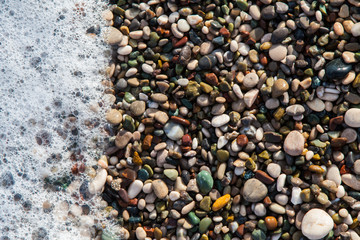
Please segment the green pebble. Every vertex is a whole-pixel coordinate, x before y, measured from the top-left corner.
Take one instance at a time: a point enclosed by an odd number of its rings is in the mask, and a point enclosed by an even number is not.
[[[129,60],[128,63],[129,66],[132,67],[137,67],[138,66],[138,62],[135,60]]]
[[[205,196],[200,202],[200,209],[205,210],[203,211],[209,212],[211,209],[211,200],[210,196]]]
[[[154,173],[151,167],[147,164],[146,163],[143,167],[143,169],[145,169],[148,173],[150,178],[151,177],[152,177]]]
[[[232,89],[228,82],[224,81],[220,83],[219,86],[220,91],[224,92],[228,92]]]
[[[251,170],[251,171],[255,170],[256,166],[256,165],[255,161],[251,158],[248,158],[245,163],[245,167]]]
[[[206,194],[210,192],[213,186],[214,182],[213,178],[210,173],[204,170],[197,175],[196,179],[199,189],[201,193]]]
[[[175,181],[178,176],[178,171],[174,169],[165,169],[164,171],[164,175],[170,179],[170,180]]]
[[[256,229],[252,232],[252,236],[253,240],[264,240],[266,239],[266,235],[263,231],[259,229]]]
[[[267,228],[264,220],[262,219],[261,218],[258,222],[257,226],[262,230],[265,232],[267,231]]]
[[[217,159],[221,162],[226,162],[229,158],[229,152],[226,150],[221,149],[217,151],[216,154]]]
[[[237,0],[236,2],[238,7],[243,11],[245,11],[248,7],[248,3],[244,0]]]
[[[199,231],[201,234],[207,232],[208,229],[212,222],[211,218],[207,217],[206,217],[202,219],[199,224]]]
[[[200,223],[200,219],[198,218],[194,212],[191,212],[188,214],[189,220],[190,221],[192,225],[196,225]]]
[[[158,202],[157,202],[155,206],[156,206],[156,210],[157,212],[161,212],[166,210],[166,203],[162,201]]]
[[[133,118],[128,115],[124,117],[126,118],[125,119],[123,125],[124,129],[125,129],[131,132],[134,132],[136,128],[135,129],[135,124]]]
[[[317,139],[310,141],[310,145],[317,146],[315,147],[323,148],[327,146],[326,143],[323,142],[318,139]]]
[[[126,102],[131,103],[135,101],[136,99],[131,93],[127,92],[125,92],[124,98]]]

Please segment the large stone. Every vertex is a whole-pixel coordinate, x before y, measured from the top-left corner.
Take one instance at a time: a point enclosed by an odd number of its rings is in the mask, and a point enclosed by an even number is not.
[[[304,149],[304,146],[305,140],[302,134],[299,132],[295,130],[293,131],[291,131],[286,137],[284,143],[284,151],[288,154],[292,156],[296,156],[301,155]]]
[[[265,198],[268,192],[268,190],[266,186],[260,181],[257,179],[254,178],[247,180],[244,185],[243,192],[243,196],[246,201],[251,202],[258,202]]]
[[[345,114],[344,118],[345,122],[348,126],[356,128],[360,127],[360,109],[354,108],[350,108]]]
[[[334,226],[334,224],[333,220],[328,213],[327,213],[323,210],[314,208],[306,213],[302,220],[301,227],[302,234],[308,238],[312,240],[315,239],[321,239],[327,235],[332,229]]]

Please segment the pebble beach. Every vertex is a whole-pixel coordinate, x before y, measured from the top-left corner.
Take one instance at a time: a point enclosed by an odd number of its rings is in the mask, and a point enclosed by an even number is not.
[[[109,9],[102,14],[108,26],[104,36],[105,42],[113,47],[113,57],[107,69],[106,93],[112,97],[112,104],[106,112],[107,127],[110,138],[109,145],[98,161],[98,173],[92,184],[94,191],[100,193],[116,221],[124,227],[120,230],[103,232],[102,239],[189,239],[193,240],[220,239],[360,239],[358,215],[360,208],[360,154],[359,150],[360,104],[359,88],[360,84],[360,2],[355,0],[306,1],[236,0],[199,1],[195,0],[165,1],[152,0],[144,2],[119,0],[110,2]]]
[[[0,2],[0,58],[2,79],[0,108],[0,240],[24,239],[39,240],[121,240],[125,239],[150,240],[356,240],[360,237],[360,0],[145,0],[100,0],[55,2],[30,0],[34,10],[24,18],[27,6],[15,1]]]

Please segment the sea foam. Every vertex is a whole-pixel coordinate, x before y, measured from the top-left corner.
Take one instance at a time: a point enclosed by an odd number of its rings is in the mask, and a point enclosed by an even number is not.
[[[104,1],[89,0],[85,1],[67,0],[60,1],[52,0],[0,0],[0,7],[0,171],[0,239],[90,239],[93,232],[88,228],[97,223],[92,216],[96,216],[96,197],[89,201],[84,201],[77,190],[86,177],[86,173],[81,177],[73,178],[69,169],[75,164],[92,165],[102,150],[101,141],[101,117],[103,113],[90,111],[89,106],[101,102],[102,92],[101,81],[103,77],[100,71],[106,67],[109,50],[98,35],[86,33],[89,28],[95,26],[87,32],[99,33],[105,23],[101,20],[101,12],[107,7]]]

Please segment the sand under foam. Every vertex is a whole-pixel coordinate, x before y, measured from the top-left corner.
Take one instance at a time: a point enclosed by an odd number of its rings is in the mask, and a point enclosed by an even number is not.
[[[67,216],[67,208],[81,215],[81,206],[88,204],[71,196],[68,192],[56,191],[61,189],[44,188],[44,176],[66,176],[74,162],[69,161],[71,152],[79,152],[89,164],[99,153],[94,150],[92,138],[100,134],[99,127],[87,128],[83,123],[87,119],[101,118],[101,112],[97,115],[89,110],[90,103],[100,101],[102,89],[100,83],[102,76],[99,71],[105,68],[107,59],[105,52],[108,48],[102,42],[100,37],[95,38],[85,34],[88,28],[95,25],[102,27],[104,23],[101,19],[101,12],[106,6],[105,2],[93,0],[84,1],[68,0],[59,1],[53,0],[1,0],[0,5],[0,157],[0,239],[90,239],[81,235],[89,235],[87,228],[74,220],[81,219],[82,224],[87,221],[88,225],[93,224],[91,217],[85,216],[72,217]],[[48,213],[43,210],[43,204],[46,200],[52,208]],[[78,120],[72,124],[67,118],[73,114]]]

